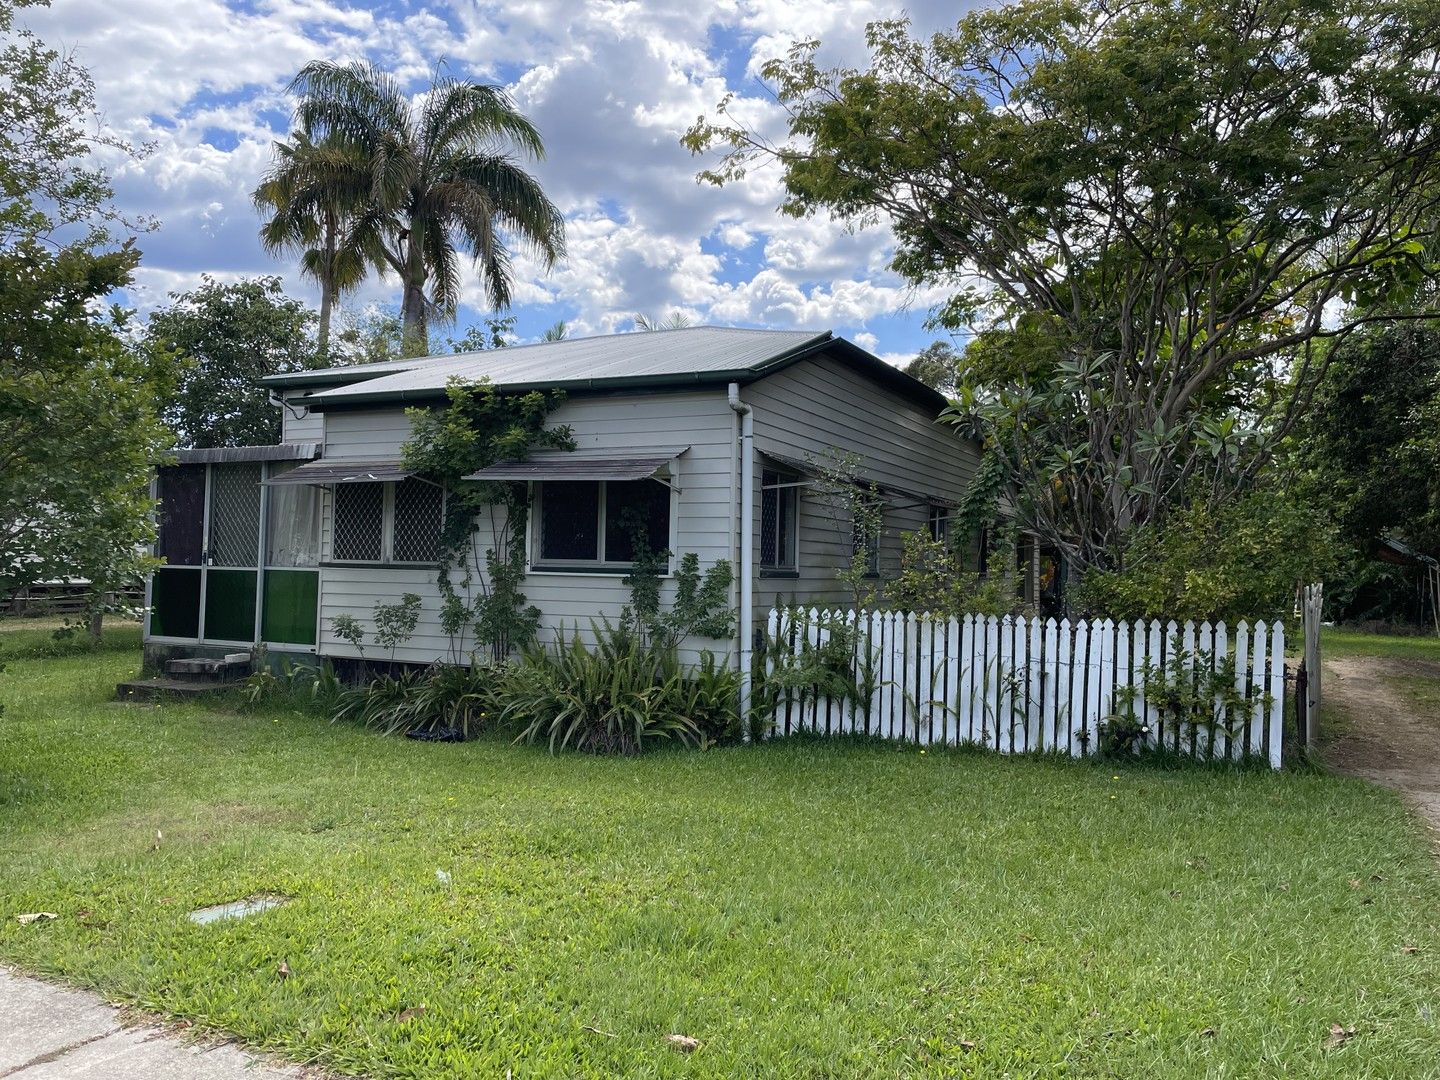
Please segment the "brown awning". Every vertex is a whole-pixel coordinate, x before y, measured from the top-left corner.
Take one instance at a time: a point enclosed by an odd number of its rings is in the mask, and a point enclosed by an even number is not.
[[[587,449],[572,451],[542,451],[523,461],[501,462],[465,476],[465,480],[508,481],[585,480],[636,480],[650,477],[687,450],[689,446],[674,448],[617,448]]]
[[[397,459],[384,460],[321,460],[302,465],[265,481],[267,485],[287,485],[300,484],[323,485],[396,481],[404,480],[414,475],[413,470],[405,469]]]

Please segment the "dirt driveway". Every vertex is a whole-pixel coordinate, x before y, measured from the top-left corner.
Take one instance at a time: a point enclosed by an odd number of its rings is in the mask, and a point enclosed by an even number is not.
[[[1440,834],[1440,663],[1427,660],[1372,657],[1343,657],[1325,660],[1324,713],[1340,712],[1349,722],[1338,724],[1339,734],[1325,750],[1326,760],[1339,771],[1394,787],[1402,793]]]

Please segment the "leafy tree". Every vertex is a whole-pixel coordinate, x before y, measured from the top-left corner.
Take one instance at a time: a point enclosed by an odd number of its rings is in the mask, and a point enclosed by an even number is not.
[[[289,142],[276,141],[273,165],[252,195],[258,210],[271,214],[260,230],[261,244],[272,254],[299,254],[301,273],[321,286],[321,298],[317,335],[317,353],[328,357],[334,306],[344,294],[354,291],[365,279],[368,262],[377,258],[377,248],[363,249],[351,231],[356,218],[363,211],[369,193],[353,151],[334,137],[316,144],[304,131],[296,133]]]
[[[1415,570],[1378,563],[1372,558],[1382,538],[1396,539],[1423,555],[1440,559],[1440,364],[1440,324],[1410,324],[1372,329],[1349,340],[1337,351],[1316,393],[1312,415],[1293,435],[1300,497],[1328,509],[1350,554],[1346,567],[1326,587],[1326,607],[1335,618],[1407,620],[1415,616]]]
[[[459,339],[450,338],[448,342],[452,352],[461,354],[492,350],[507,347],[514,332],[516,321],[515,316],[486,318],[480,326],[473,325],[467,328],[465,334]]]
[[[1367,549],[1383,536],[1391,536],[1426,554],[1440,559],[1440,325],[1401,325],[1371,331],[1351,339],[1338,352],[1316,394],[1312,416],[1296,436],[1298,455],[1311,472],[1310,493],[1333,504],[1345,539]]]
[[[197,447],[263,445],[280,441],[281,421],[260,378],[315,366],[319,363],[312,331],[316,316],[301,302],[284,295],[279,277],[270,276],[225,283],[207,276],[196,290],[171,294],[172,304],[151,314],[145,334],[152,347],[167,350],[188,361],[181,368],[176,388],[164,415],[183,445]]]
[[[920,351],[905,367],[905,373],[947,396],[952,395],[957,389],[961,355],[948,341],[937,340]]]
[[[1319,579],[1335,567],[1340,556],[1333,526],[1325,507],[1290,497],[1283,491],[1265,486],[1214,509],[1201,500],[1173,509],[1164,526],[1150,523],[1131,532],[1119,569],[1093,568],[1080,582],[1070,602],[1080,611],[1120,619],[1223,619],[1229,621],[1284,618],[1291,614],[1297,585]]]
[[[727,157],[702,177],[728,183],[759,162],[779,161],[791,215],[828,211],[858,225],[883,218],[896,232],[895,268],[914,284],[954,291],[935,319],[947,329],[978,329],[989,350],[983,378],[966,380],[956,420],[979,427],[1007,465],[1022,519],[1082,568],[1114,566],[1131,534],[1198,496],[1217,508],[1252,486],[1279,441],[1304,413],[1329,353],[1322,342],[1346,337],[1368,322],[1427,314],[1418,297],[1433,274],[1440,191],[1440,74],[1433,61],[1440,9],[1422,0],[1150,0],[1117,6],[1086,0],[1031,0],[966,15],[952,32],[917,41],[903,20],[871,24],[869,69],[823,69],[811,40],[764,69],[789,117],[789,140],[777,146],[721,112],[716,122],[700,121],[685,137],[693,151],[728,146]]]
[[[328,361],[333,364],[346,365],[385,362],[400,359],[403,354],[403,323],[396,308],[369,307],[360,312],[343,312],[341,326],[334,336]]]
[[[367,63],[338,64],[319,61],[305,65],[291,86],[300,95],[296,118],[303,137],[337,151],[315,183],[314,200],[349,221],[341,247],[366,253],[381,274],[394,270],[401,282],[405,351],[409,356],[428,353],[428,326],[433,319],[453,320],[461,293],[459,258],[462,250],[474,258],[488,299],[497,308],[509,307],[512,284],[511,255],[504,236],[510,236],[549,267],[564,253],[564,219],[535,179],[518,164],[511,148],[530,160],[544,157],[542,138],[500,88],[457,80],[437,73],[423,98],[412,102],[393,78]],[[363,207],[355,209],[355,191],[368,191]]]
[[[0,598],[40,581],[74,577],[92,583],[87,615],[92,635],[98,637],[107,593],[137,580],[149,563],[142,550],[151,537],[149,483],[151,466],[166,450],[170,437],[158,418],[158,403],[169,387],[169,359],[131,340],[126,331],[129,314],[103,304],[109,293],[128,284],[139,256],[132,242],[114,242],[113,232],[145,227],[122,217],[114,207],[108,177],[82,162],[96,140],[93,90],[88,75],[73,61],[13,24],[16,4],[0,0],[0,215]],[[98,141],[124,153],[126,145],[102,135]]]

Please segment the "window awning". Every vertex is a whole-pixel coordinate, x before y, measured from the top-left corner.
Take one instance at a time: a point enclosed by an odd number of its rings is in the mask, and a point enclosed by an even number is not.
[[[317,457],[320,450],[320,444],[313,442],[300,443],[286,443],[258,446],[251,446],[178,449],[174,453],[175,461],[179,464],[246,463],[268,461],[308,461]]]
[[[288,485],[301,484],[322,485],[400,481],[415,475],[413,471],[404,468],[397,459],[384,460],[321,460],[302,465],[264,481],[268,485]]]
[[[649,478],[690,448],[685,446],[672,448],[600,448],[571,451],[542,451],[523,461],[500,462],[466,476],[465,480],[507,481],[582,480],[635,480]]]
[[[871,480],[863,476],[856,476],[853,481],[856,486],[874,491],[893,504],[896,510],[933,504],[948,509],[956,509],[960,505],[956,501],[939,496],[926,494],[889,484]],[[803,460],[763,448],[759,454],[782,468],[813,481],[825,480],[823,463]]]

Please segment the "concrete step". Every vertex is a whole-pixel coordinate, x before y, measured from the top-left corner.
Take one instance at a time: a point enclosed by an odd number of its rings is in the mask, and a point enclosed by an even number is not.
[[[249,675],[252,659],[250,652],[237,652],[218,657],[191,657],[172,659],[165,662],[165,673],[178,679],[211,680],[224,680]]]
[[[232,690],[239,685],[237,681],[198,681],[194,679],[182,679],[158,677],[126,681],[117,685],[115,700],[123,702],[145,703],[182,698],[203,698]]]

